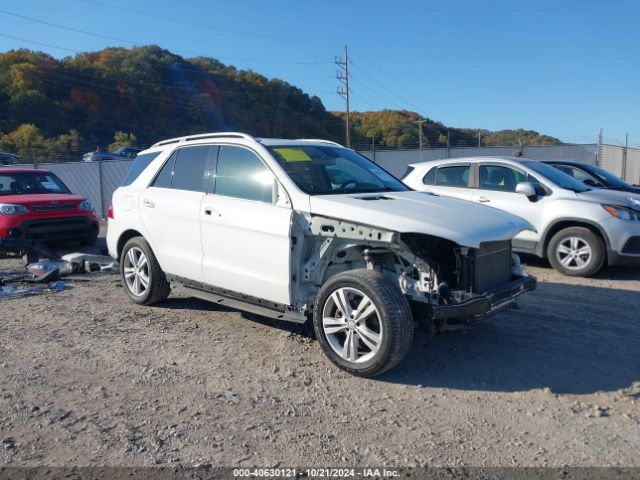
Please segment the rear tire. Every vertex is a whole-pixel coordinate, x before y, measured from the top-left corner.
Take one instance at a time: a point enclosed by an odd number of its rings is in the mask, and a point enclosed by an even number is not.
[[[413,341],[414,327],[410,305],[398,286],[376,271],[362,269],[343,272],[329,279],[321,288],[314,303],[313,319],[314,331],[322,349],[329,359],[340,368],[352,374],[365,377],[374,377],[396,366],[408,352]]]
[[[122,251],[120,259],[121,266],[120,270],[122,281],[125,291],[131,300],[140,305],[150,305],[164,301],[170,293],[170,285],[147,241],[142,237],[134,237],[127,241]]]
[[[590,277],[601,269],[606,259],[605,245],[601,237],[586,227],[570,227],[559,231],[551,239],[547,248],[547,256],[552,267],[561,273],[568,276]]]

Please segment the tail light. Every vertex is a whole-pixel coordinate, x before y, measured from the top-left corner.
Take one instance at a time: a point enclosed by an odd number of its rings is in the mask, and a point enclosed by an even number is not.
[[[108,208],[107,217],[110,219],[114,219],[114,212],[112,203],[111,202]]]

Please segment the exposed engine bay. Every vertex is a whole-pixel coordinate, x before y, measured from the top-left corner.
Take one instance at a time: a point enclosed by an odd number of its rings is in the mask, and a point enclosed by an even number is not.
[[[518,256],[512,253],[510,240],[486,242],[475,248],[461,246],[449,240],[424,234],[410,233],[399,233],[318,216],[309,217],[300,215],[294,219],[292,238],[292,275],[293,279],[292,304],[303,311],[309,308],[318,289],[326,279],[342,271],[363,268],[378,270],[398,284],[416,311],[427,320],[433,320],[442,326],[448,319],[474,323],[491,314],[516,305],[514,298],[521,293],[535,288],[535,278],[525,276]]]

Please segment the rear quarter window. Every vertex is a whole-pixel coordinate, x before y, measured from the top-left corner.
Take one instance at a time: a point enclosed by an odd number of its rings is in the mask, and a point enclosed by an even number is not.
[[[120,186],[128,186],[132,184],[139,176],[150,164],[161,152],[160,151],[156,152],[152,152],[138,155],[131,166],[127,175]]]
[[[437,167],[432,167],[423,178],[423,183],[427,185],[434,185],[435,183],[436,177]]]

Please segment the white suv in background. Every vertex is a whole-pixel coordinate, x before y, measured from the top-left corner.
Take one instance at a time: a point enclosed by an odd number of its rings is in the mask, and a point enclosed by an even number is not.
[[[358,153],[329,141],[261,139],[238,133],[215,133],[178,138],[160,142],[139,154],[122,186],[115,191],[110,209],[107,241],[110,254],[120,260],[123,286],[130,299],[139,304],[152,304],[165,300],[172,288],[185,294],[279,319],[305,323],[311,317],[319,344],[333,363],[352,373],[365,376],[376,375],[396,365],[411,347],[415,318],[442,332],[453,322],[458,327],[475,325],[479,320],[513,306],[515,297],[536,287],[536,280],[523,274],[518,258],[511,253],[511,237],[532,226],[516,216],[487,207],[409,190],[404,184]]]
[[[410,165],[403,181],[411,188],[488,205],[518,215],[533,225],[535,229],[521,232],[513,240],[514,250],[547,258],[553,267],[565,275],[576,276],[590,276],[596,273],[606,261],[610,265],[625,265],[640,264],[640,196],[631,193],[592,188],[549,165],[538,161],[513,157],[468,157],[427,162]]]

